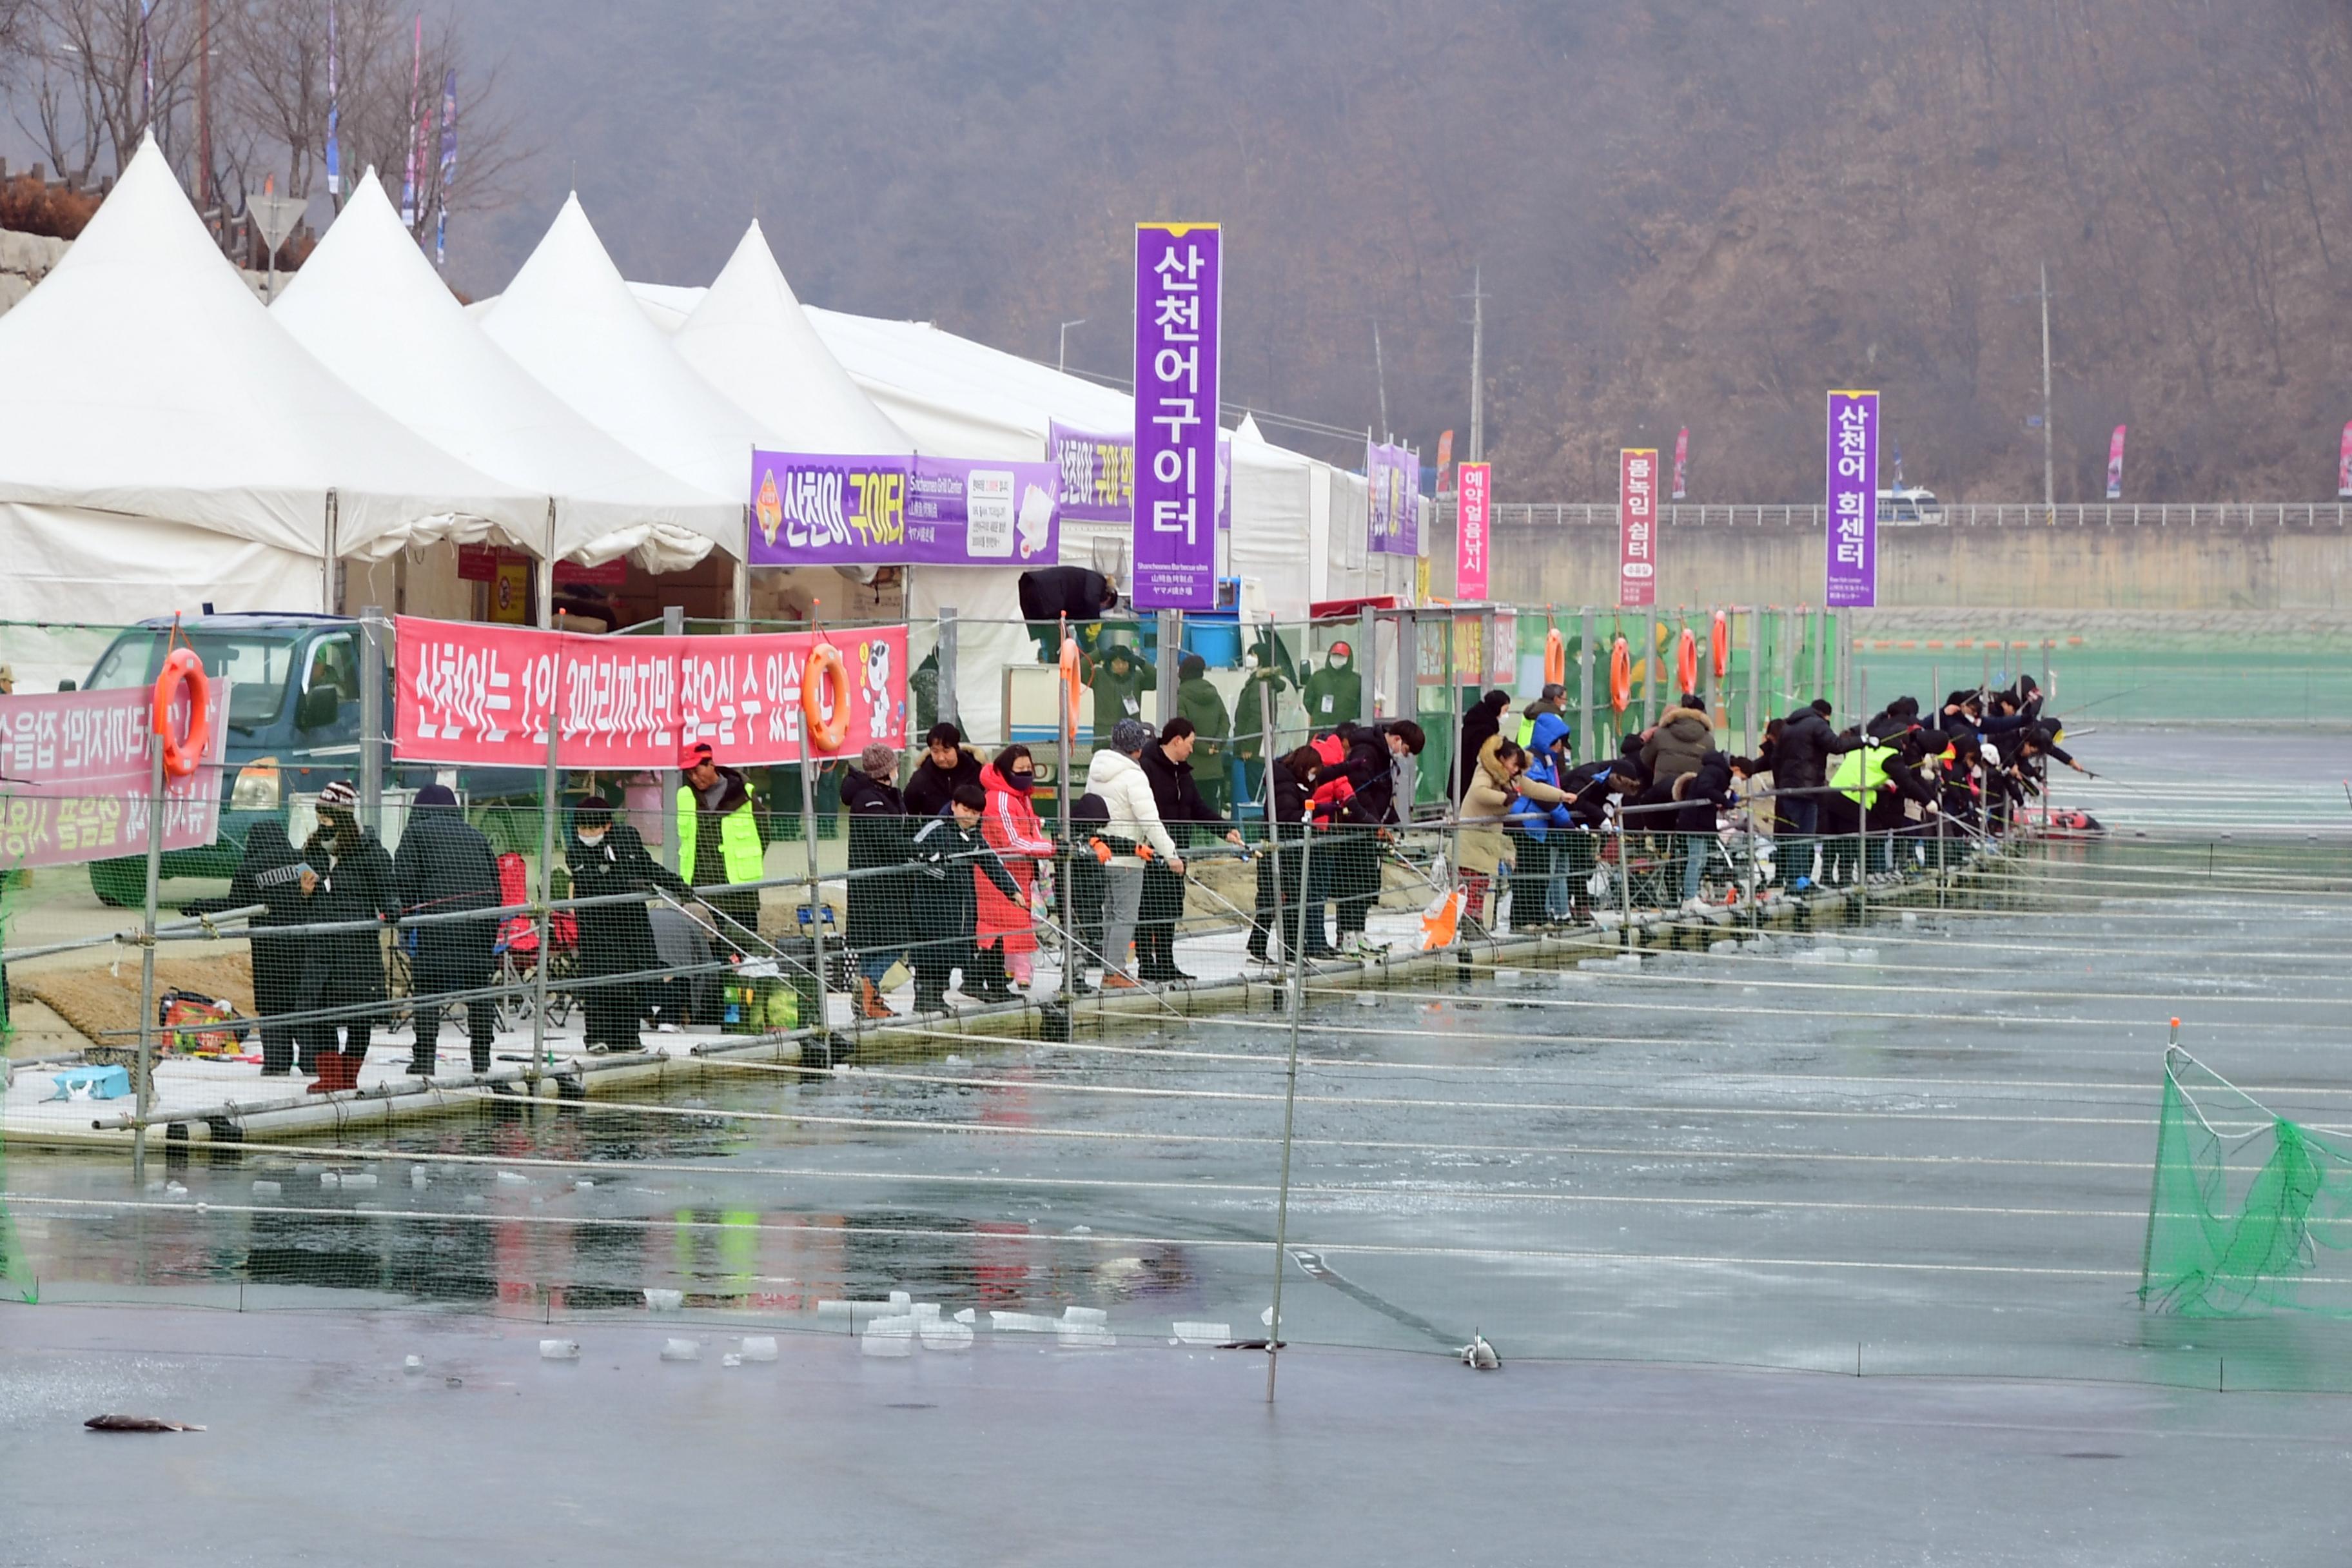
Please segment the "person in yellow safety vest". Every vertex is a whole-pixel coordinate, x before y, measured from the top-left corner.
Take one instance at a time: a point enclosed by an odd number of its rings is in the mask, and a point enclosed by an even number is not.
[[[1935,787],[1918,775],[1915,764],[1926,756],[1925,742],[1916,738],[1926,731],[1915,731],[1892,742],[1871,741],[1837,757],[1827,783],[1836,793],[1823,798],[1821,816],[1826,856],[1825,873],[1836,879],[1829,866],[1849,866],[1855,851],[1853,840],[1867,824],[1874,835],[1888,836],[1906,826],[1906,799],[1918,804],[1923,817],[1937,815]],[[1873,846],[1871,870],[1885,870],[1891,864],[1891,838],[1882,837]]]
[[[764,876],[763,847],[750,784],[740,771],[718,765],[709,742],[688,745],[681,756],[682,781],[675,797],[679,875],[698,889],[761,880]],[[754,889],[704,898],[703,902],[721,918],[721,932],[740,944],[758,935],[760,894]]]

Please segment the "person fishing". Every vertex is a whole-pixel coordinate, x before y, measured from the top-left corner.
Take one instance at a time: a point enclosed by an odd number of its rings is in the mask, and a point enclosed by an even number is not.
[[[603,795],[589,795],[575,809],[564,852],[575,898],[585,901],[577,908],[579,994],[585,1016],[585,1042],[590,1052],[633,1054],[641,1051],[642,991],[649,972],[660,967],[646,897],[658,889],[683,902],[698,896],[684,879],[651,858],[635,828],[616,819],[609,802]]]
[[[337,780],[322,788],[317,803],[319,825],[302,847],[299,882],[305,899],[302,923],[370,927],[316,933],[303,939],[304,960],[299,1001],[302,1008],[332,1014],[300,1025],[299,1036],[319,1075],[309,1091],[325,1093],[354,1089],[370,1044],[371,1031],[388,996],[381,931],[373,925],[396,916],[399,910],[393,863],[376,834],[357,822],[358,793],[349,783]]]

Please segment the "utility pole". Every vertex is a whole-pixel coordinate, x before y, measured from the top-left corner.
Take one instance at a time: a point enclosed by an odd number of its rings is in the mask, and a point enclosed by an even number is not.
[[[199,10],[197,126],[197,153],[199,165],[197,205],[201,211],[209,209],[215,205],[210,78],[211,37],[211,0],[200,0]]]
[[[1057,372],[1066,372],[1066,337],[1070,328],[1086,324],[1086,318],[1060,322],[1059,345],[1057,353]]]
[[[1375,353],[1376,372],[1381,438],[1384,442],[1391,439],[1391,433],[1385,394],[1384,363],[1378,323],[1376,318],[1371,324]]]
[[[2040,302],[2042,345],[2042,427],[2044,459],[2045,522],[2054,522],[2054,474],[2052,401],[2051,348],[2047,268],[2045,260],[2040,268]]]
[[[1474,268],[1473,314],[1473,350],[1469,450],[1470,461],[1483,460],[1483,311],[1482,268]]]

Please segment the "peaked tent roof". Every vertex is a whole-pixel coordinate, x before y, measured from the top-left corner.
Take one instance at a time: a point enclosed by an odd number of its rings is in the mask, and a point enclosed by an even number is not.
[[[1129,396],[922,322],[885,321],[811,308],[805,313],[820,339],[877,405],[926,452],[957,458],[1036,460],[1045,458],[1049,425],[1055,421],[1094,431],[1131,429],[1132,407]]]
[[[669,342],[688,364],[792,451],[859,455],[911,453],[916,446],[856,385],[818,337],[776,261],[755,219],[721,271]]]
[[[649,569],[675,569],[698,562],[740,517],[740,505],[683,483],[599,431],[498,349],[466,315],[401,223],[373,169],[368,170],[307,262],[270,310],[281,325],[352,387],[413,429],[485,472],[555,501],[554,553],[595,563],[632,552]]]
[[[404,542],[494,528],[520,542],[543,532],[544,502],[490,478],[425,441],[353,392],[284,332],[213,243],[152,139],[145,142],[78,242],[31,294],[0,321],[0,500],[60,503],[173,521],[320,558],[328,552],[328,492],[334,492],[338,554],[384,555]]]
[[[574,195],[568,196],[558,216],[493,309],[478,319],[488,336],[543,385],[596,426],[656,466],[688,484],[738,502],[733,522],[714,542],[740,559],[743,552],[752,448],[780,444],[688,366],[639,308]]]

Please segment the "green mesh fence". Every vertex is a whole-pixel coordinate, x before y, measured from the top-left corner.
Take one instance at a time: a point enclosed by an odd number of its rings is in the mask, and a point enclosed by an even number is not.
[[[2149,1308],[2185,1316],[2231,1318],[2283,1310],[2352,1315],[2352,1278],[2346,1278],[2339,1256],[2352,1242],[2352,1158],[2305,1127],[2273,1113],[2177,1048],[2168,1053],[2140,1297]],[[2215,1107],[2212,1121],[2182,1080],[2185,1074]]]
[[[0,1299],[28,1302],[37,1300],[37,1288],[30,1260],[18,1239],[5,1195],[8,1190],[5,1131],[0,1131]],[[15,1040],[5,967],[0,963],[0,1062],[6,1062]],[[0,945],[5,945],[10,924],[9,897],[20,878],[12,868],[0,882]]]

